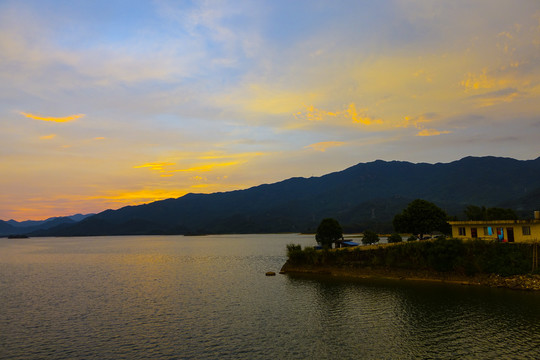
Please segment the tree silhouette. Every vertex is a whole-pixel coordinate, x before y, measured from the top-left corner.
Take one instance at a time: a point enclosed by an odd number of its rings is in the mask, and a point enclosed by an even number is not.
[[[325,248],[332,248],[332,244],[336,241],[343,238],[343,231],[341,226],[337,220],[332,218],[326,218],[322,220],[317,229],[316,240],[319,244]]]
[[[400,214],[398,214],[394,217],[393,224],[395,231],[419,234],[420,239],[422,239],[424,234],[427,234],[436,231],[446,232],[448,228],[447,218],[447,214],[441,209],[434,204],[425,200],[417,199],[408,204],[407,208]]]

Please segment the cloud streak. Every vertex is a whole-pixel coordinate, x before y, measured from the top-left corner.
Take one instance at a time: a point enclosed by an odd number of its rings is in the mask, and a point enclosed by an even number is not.
[[[330,148],[342,146],[346,144],[345,142],[337,141],[327,141],[323,142],[320,142],[312,144],[304,147],[310,149],[317,151],[324,152],[328,149]]]
[[[49,117],[32,114],[30,113],[20,112],[20,114],[28,118],[30,118],[36,120],[51,122],[55,122],[59,123],[70,122],[76,120],[85,116],[85,114],[81,114],[71,115],[63,117]]]

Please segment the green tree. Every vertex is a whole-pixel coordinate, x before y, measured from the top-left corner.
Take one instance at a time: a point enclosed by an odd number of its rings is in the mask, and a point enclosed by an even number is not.
[[[403,241],[402,236],[398,233],[392,233],[387,239],[388,243],[394,243],[401,242]]]
[[[396,214],[393,220],[393,225],[396,232],[406,232],[415,234],[419,234],[421,240],[424,234],[430,233],[434,231],[440,231],[444,232],[448,230],[447,216],[445,212],[434,204],[425,200],[417,199],[408,204],[401,214]]]
[[[322,220],[317,229],[316,236],[316,240],[319,244],[325,248],[332,248],[332,245],[335,241],[343,238],[343,231],[341,226],[337,220],[332,218],[326,218]]]
[[[379,238],[378,234],[372,231],[368,230],[367,230],[363,232],[362,244],[369,245],[374,244],[379,242]]]

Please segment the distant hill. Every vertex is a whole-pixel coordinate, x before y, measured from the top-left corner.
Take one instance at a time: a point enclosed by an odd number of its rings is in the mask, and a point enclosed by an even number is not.
[[[31,220],[23,221],[19,222],[14,220],[4,221],[0,220],[0,236],[4,236],[22,234],[26,234],[37,231],[52,228],[60,225],[73,224],[95,214],[77,214],[72,216],[60,217],[54,217],[44,220],[37,220],[39,221]]]
[[[419,198],[431,201],[446,210],[449,215],[460,216],[467,205],[511,207],[523,216],[529,217],[533,210],[540,208],[540,158],[525,161],[498,157],[467,157],[454,162],[433,164],[396,161],[387,162],[379,160],[367,163],[361,163],[345,170],[318,177],[306,178],[293,178],[273,184],[266,184],[243,190],[210,194],[189,194],[176,199],[170,199],[137,206],[129,206],[116,210],[108,210],[87,218],[75,224],[65,224],[45,230],[36,231],[33,235],[46,236],[126,235],[141,234],[191,234],[238,233],[313,232],[324,217],[336,217],[347,231],[361,231],[371,229],[381,232],[392,231],[391,222],[395,214],[401,212],[411,200]]]

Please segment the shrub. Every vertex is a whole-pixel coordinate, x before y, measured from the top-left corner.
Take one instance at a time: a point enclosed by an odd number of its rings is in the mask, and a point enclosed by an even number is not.
[[[301,248],[301,245],[297,244],[288,244],[287,246],[286,244],[287,252],[287,256],[291,263],[293,263],[297,264],[302,263],[304,258],[304,254]]]
[[[431,267],[437,271],[444,272],[454,270],[463,263],[463,257],[465,253],[465,247],[462,240],[458,239],[451,239],[447,240],[443,239],[434,240],[428,250],[428,262]]]
[[[358,248],[346,251],[316,250],[312,247],[306,247],[303,251],[300,245],[291,244],[287,245],[287,255],[291,263],[297,265],[303,265],[344,266],[354,268],[369,266],[386,266],[407,269],[431,269],[441,272],[453,271],[461,274],[472,275],[479,273],[490,274],[490,273],[505,276],[530,273],[532,265],[532,245],[524,243],[500,243],[496,241],[473,240],[465,241],[458,239],[444,239],[440,238],[433,241],[411,242],[400,246],[378,247],[374,249]]]
[[[417,238],[415,235],[412,235],[406,240],[410,242],[410,241],[414,241],[418,239]]]
[[[313,247],[305,247],[303,252],[304,258],[303,256],[304,261],[308,264],[317,264],[319,261],[319,256],[320,252],[319,252]]]
[[[390,243],[393,243],[402,242],[403,239],[402,239],[401,235],[397,233],[394,233],[390,235],[387,240],[389,244]]]

